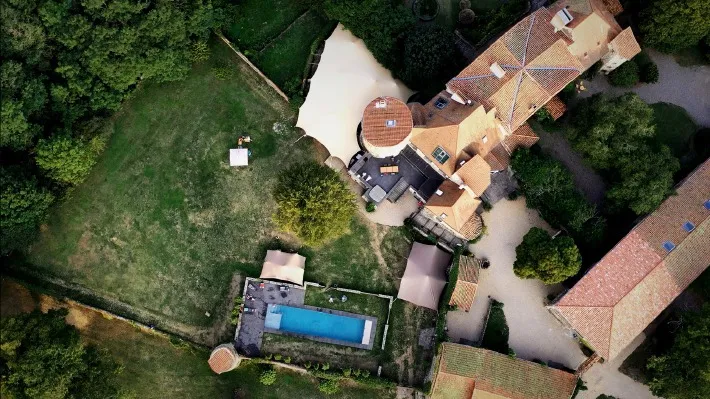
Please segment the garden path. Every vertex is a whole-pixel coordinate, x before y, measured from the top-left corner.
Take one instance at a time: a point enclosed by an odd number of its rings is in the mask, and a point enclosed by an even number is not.
[[[629,91],[635,92],[645,101],[649,103],[666,102],[681,106],[688,112],[698,125],[705,126],[710,126],[710,78],[710,66],[701,65],[686,67],[679,65],[672,56],[660,53],[649,49],[644,49],[657,64],[659,69],[659,82],[655,84],[640,84],[631,89],[620,88],[611,86],[604,75],[600,74],[593,80],[587,84],[587,90],[581,93],[580,97],[587,97],[599,92],[604,92],[611,95],[620,95]]]
[[[538,359],[562,364],[574,370],[585,358],[578,344],[569,330],[563,327],[547,310],[544,305],[547,295],[561,293],[561,285],[547,286],[537,280],[518,279],[513,272],[513,265],[515,258],[515,250],[531,227],[540,227],[551,231],[548,225],[537,215],[536,211],[526,208],[524,198],[514,201],[502,199],[493,206],[492,210],[483,214],[483,219],[488,228],[488,234],[471,247],[476,256],[488,258],[491,264],[489,268],[481,271],[478,290],[473,306],[469,312],[453,311],[448,313],[447,322],[449,333],[455,343],[460,340],[475,341],[479,340],[490,297],[504,303],[504,310],[510,331],[509,345],[519,357],[527,360]]]

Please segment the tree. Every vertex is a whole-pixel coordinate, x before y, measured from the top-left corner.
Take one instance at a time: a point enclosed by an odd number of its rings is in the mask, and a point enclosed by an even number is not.
[[[64,136],[59,136],[46,140],[41,140],[36,149],[36,161],[39,167],[45,171],[49,177],[61,183],[76,185],[83,182],[96,162],[97,156],[101,153],[105,146],[105,139],[99,135],[90,140],[85,140]]]
[[[2,235],[9,234],[8,229],[31,226],[41,222],[46,216],[48,208],[54,201],[54,195],[48,190],[39,185],[36,178],[24,172],[18,167],[1,167],[0,172],[0,187],[2,191],[0,198],[0,229],[5,230]]]
[[[419,88],[428,86],[433,81],[437,81],[441,78],[448,77],[450,67],[457,65],[454,61],[454,49],[452,44],[454,40],[451,33],[436,25],[420,25],[408,31],[404,43],[404,68],[402,74],[403,79],[413,87]]]
[[[706,35],[710,34],[710,7],[707,0],[652,0],[649,5],[640,15],[640,29],[643,35],[645,44],[665,52],[672,52],[697,45]]]
[[[571,120],[572,128],[566,132],[574,148],[581,153],[591,166],[607,176],[610,184],[607,197],[610,201],[611,209],[616,211],[629,208],[639,215],[647,213],[657,208],[664,199],[672,193],[673,175],[680,167],[679,162],[665,145],[660,144],[657,138],[653,118],[653,109],[635,94],[628,93],[619,97],[609,99],[597,94],[580,102]]]
[[[355,209],[355,199],[354,195],[336,172],[326,166],[313,162],[308,162],[293,166],[285,170],[279,177],[274,193],[278,206],[274,219],[276,223],[281,229],[294,234],[303,240],[307,245],[319,245],[328,240],[334,239],[347,231]]]
[[[516,249],[516,259],[514,263],[514,274],[521,278],[538,278],[546,284],[555,284],[563,281],[579,272],[582,262],[581,256],[572,238],[564,236],[553,238],[544,230],[540,228],[534,227],[524,236],[522,243]]]
[[[639,74],[639,67],[634,61],[627,61],[613,71],[608,75],[609,81],[613,86],[629,88],[634,86],[639,83],[640,79]]]
[[[121,397],[116,382],[116,376],[122,368],[112,359],[108,353],[82,343],[77,330],[65,323],[66,310],[50,310],[47,314],[37,311],[7,318],[0,319],[0,357],[2,364],[0,371],[3,393],[12,398],[67,398],[108,399]]]
[[[653,394],[668,399],[702,399],[710,397],[710,304],[706,303],[699,312],[683,312],[683,323],[674,338],[673,343],[669,350],[662,355],[651,357],[646,364],[650,379],[649,386]]]

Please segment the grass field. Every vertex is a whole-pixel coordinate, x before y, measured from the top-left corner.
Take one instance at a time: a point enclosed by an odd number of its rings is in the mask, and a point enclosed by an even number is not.
[[[44,309],[61,306],[70,308],[68,321],[79,329],[83,339],[87,342],[108,350],[125,368],[118,378],[122,388],[136,398],[186,398],[197,399],[234,398],[237,391],[241,398],[264,398],[273,399],[298,398],[339,398],[346,399],[383,397],[394,397],[393,392],[384,391],[353,384],[343,387],[338,394],[327,396],[318,391],[318,383],[315,378],[279,368],[276,384],[268,387],[259,384],[260,367],[253,363],[243,363],[238,369],[218,376],[211,371],[206,363],[210,353],[199,349],[178,348],[162,337],[144,333],[127,323],[116,319],[108,319],[95,312],[81,307],[64,304],[50,297],[31,293],[23,287],[8,280],[2,280],[0,308],[3,317],[23,312],[28,312],[37,307]]]
[[[656,127],[656,132],[660,141],[665,145],[669,146],[675,156],[680,158],[688,153],[689,149],[689,141],[698,128],[689,115],[682,107],[668,103],[659,102],[651,105],[654,112],[654,120]]]
[[[276,236],[293,240],[275,230],[271,220],[275,207],[271,191],[280,170],[296,162],[317,157],[313,144],[308,138],[295,142],[298,135],[288,127],[293,114],[285,103],[221,43],[213,43],[213,58],[206,64],[197,66],[185,81],[166,84],[147,84],[128,101],[107,127],[112,134],[107,148],[86,183],[76,188],[63,204],[54,209],[37,242],[27,248],[27,260],[38,270],[82,285],[98,293],[156,313],[166,319],[193,325],[209,326],[211,319],[204,312],[214,313],[224,300],[234,272],[253,275],[259,272],[267,244]],[[370,232],[361,219],[357,218],[351,224],[351,233],[319,249],[304,249],[309,256],[307,276],[321,282],[378,292],[395,290],[394,280],[376,258]],[[227,167],[228,148],[235,146],[237,138],[245,134],[251,135],[253,156],[249,167],[238,169]],[[234,67],[234,74],[224,82],[214,78],[211,67],[226,62]]]
[[[299,88],[314,41],[325,36],[336,24],[314,10],[309,10],[301,1],[275,0],[246,0],[237,5],[237,18],[228,29],[227,35],[250,59],[253,63],[283,90],[290,91],[292,86]]]

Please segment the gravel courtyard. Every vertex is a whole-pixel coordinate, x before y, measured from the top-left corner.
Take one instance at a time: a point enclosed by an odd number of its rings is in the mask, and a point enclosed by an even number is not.
[[[561,286],[547,286],[536,280],[525,280],[517,278],[513,272],[513,263],[515,259],[515,249],[529,229],[534,226],[550,229],[534,210],[526,208],[524,199],[520,198],[515,201],[501,200],[495,204],[491,211],[482,214],[489,233],[472,248],[476,256],[488,258],[491,264],[489,268],[481,271],[478,291],[473,306],[468,313],[460,311],[448,313],[447,325],[453,341],[457,342],[461,339],[478,342],[482,328],[490,297],[504,303],[504,310],[510,330],[509,344],[519,357],[530,360],[538,359],[560,363],[574,370],[585,358],[571,332],[563,327],[545,308],[543,302],[548,294],[561,292]]]

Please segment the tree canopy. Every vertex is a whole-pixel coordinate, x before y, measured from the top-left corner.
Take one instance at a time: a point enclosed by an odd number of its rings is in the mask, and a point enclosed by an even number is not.
[[[553,239],[544,229],[533,227],[524,237],[522,242],[516,249],[516,259],[513,266],[515,275],[521,278],[538,278],[546,284],[559,283],[578,273],[582,263],[581,255],[572,238],[565,236],[559,236]]]
[[[684,312],[682,323],[679,330],[675,335],[673,344],[667,352],[658,356],[651,357],[647,364],[647,369],[651,378],[648,384],[653,394],[668,399],[702,399],[710,397],[710,304],[706,303],[700,312]]]
[[[405,81],[413,83],[418,87],[424,87],[443,78],[447,78],[456,73],[449,70],[456,67],[455,56],[455,50],[452,44],[454,40],[453,35],[437,25],[419,25],[408,32],[404,41],[404,64],[402,76]]]
[[[355,209],[355,196],[337,173],[328,167],[314,162],[308,162],[293,166],[285,170],[279,177],[274,193],[278,206],[274,221],[281,229],[294,234],[307,244],[316,246],[338,237],[347,231]]]
[[[702,39],[710,35],[710,7],[707,0],[652,0],[650,4],[640,15],[640,29],[643,35],[644,43],[661,51],[672,52],[697,45]]]
[[[2,380],[2,393],[12,398],[47,398],[56,399],[67,398],[108,399],[121,397],[121,393],[117,387],[116,376],[122,369],[107,352],[82,344],[77,329],[65,323],[66,310],[51,310],[46,314],[38,311],[0,319],[0,373]]]
[[[669,148],[657,141],[653,115],[653,109],[635,94],[628,93],[617,98],[607,98],[599,94],[580,101],[572,118],[572,128],[567,131],[568,137],[576,150],[580,152],[593,168],[601,172],[606,177],[610,184],[607,196],[612,210],[621,210],[629,208],[638,215],[646,214],[656,209],[673,190],[673,175],[680,167],[678,160],[673,156]]]
[[[521,190],[525,197],[528,206],[539,210],[540,214],[547,222],[557,226],[564,226],[577,240],[593,246],[601,242],[605,233],[606,223],[605,219],[598,215],[595,206],[588,202],[580,192],[575,187],[572,175],[560,162],[538,151],[522,148],[514,153],[511,160],[511,165],[514,171]]]

